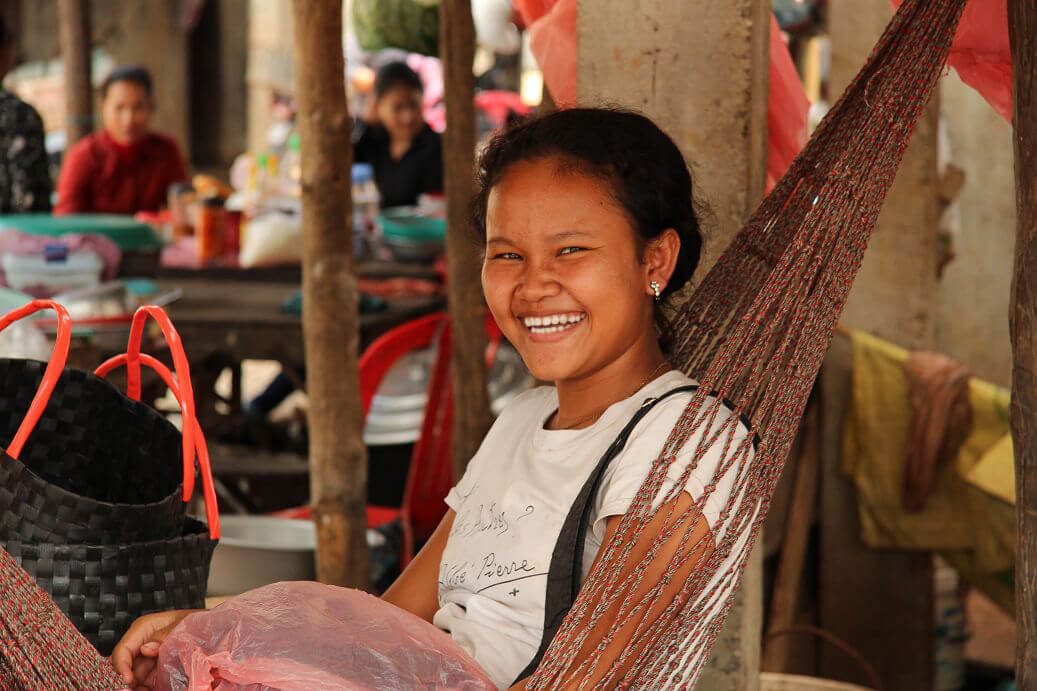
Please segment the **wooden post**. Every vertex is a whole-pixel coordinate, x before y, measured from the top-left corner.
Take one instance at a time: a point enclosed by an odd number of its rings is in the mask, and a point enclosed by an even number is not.
[[[1020,689],[1037,689],[1037,437],[1037,421],[1034,417],[1037,406],[1037,5],[1031,0],[1009,0],[1009,32],[1013,59],[1014,133],[1017,206],[1017,226],[1010,326],[1013,354],[1011,426],[1015,452],[1017,521],[1016,581],[1016,621],[1017,625],[1016,682]]]
[[[475,131],[473,58],[475,47],[475,34],[470,2],[466,0],[443,0],[440,4],[440,52],[444,73],[447,126],[444,137],[444,173],[448,228],[447,239],[448,299],[453,331],[453,348],[451,362],[454,413],[452,430],[454,475],[459,478],[487,432],[491,419],[487,390],[487,377],[484,356],[486,345],[484,301],[480,281],[481,251],[470,231],[469,206],[473,192]]]
[[[768,672],[786,672],[791,642],[788,637],[776,634],[788,630],[796,623],[797,599],[801,588],[810,532],[817,501],[817,482],[819,461],[820,405],[816,398],[807,408],[802,429],[802,450],[798,461],[793,496],[786,521],[784,539],[770,607],[768,626],[769,637],[764,641],[761,669]]]
[[[67,149],[80,139],[93,131],[93,103],[91,79],[91,55],[90,0],[58,0],[59,37],[64,64],[64,80],[65,84]]]
[[[359,393],[357,284],[352,269],[351,170],[351,122],[346,101],[342,44],[342,3],[338,0],[293,0],[297,115],[302,170],[303,288],[304,301],[303,322],[309,403],[311,494],[317,528],[317,576],[321,582],[363,588],[369,584],[369,557],[366,542],[366,504],[367,470]]]

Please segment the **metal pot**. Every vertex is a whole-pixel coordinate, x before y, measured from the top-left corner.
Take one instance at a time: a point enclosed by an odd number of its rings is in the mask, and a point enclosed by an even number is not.
[[[401,358],[386,376],[373,399],[364,430],[364,443],[369,446],[379,446],[413,443],[418,439],[427,401],[427,390],[432,367],[436,357],[436,348],[429,348],[413,352]],[[517,395],[532,386],[533,380],[516,350],[503,342],[488,376],[488,389],[492,412],[496,415]]]

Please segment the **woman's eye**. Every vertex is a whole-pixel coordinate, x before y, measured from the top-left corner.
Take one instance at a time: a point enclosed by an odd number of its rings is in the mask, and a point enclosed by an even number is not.
[[[517,253],[509,252],[504,252],[493,255],[493,259],[513,260],[522,259]]]
[[[573,254],[577,252],[584,251],[586,248],[574,246],[564,248],[559,251],[559,255]]]

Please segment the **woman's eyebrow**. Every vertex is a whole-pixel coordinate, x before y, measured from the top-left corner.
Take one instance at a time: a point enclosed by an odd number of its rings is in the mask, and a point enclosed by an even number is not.
[[[548,236],[554,240],[565,240],[577,237],[586,238],[591,237],[591,234],[587,232],[578,230],[567,230]]]

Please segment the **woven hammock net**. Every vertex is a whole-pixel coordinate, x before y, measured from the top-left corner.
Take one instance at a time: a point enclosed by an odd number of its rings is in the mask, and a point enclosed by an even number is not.
[[[783,178],[763,202],[676,317],[674,363],[701,383],[613,537],[606,545],[527,688],[676,688],[693,686],[716,639],[761,526],[810,393],[885,198],[914,127],[943,67],[965,0],[906,0],[873,50],[872,55]],[[106,689],[122,687],[110,669],[6,553],[0,552],[0,687]],[[713,480],[692,506],[680,500],[690,474],[706,453],[721,451]],[[718,520],[705,531],[692,529],[707,498],[720,487],[728,498]],[[675,482],[665,481],[676,456],[691,440],[696,448]],[[587,638],[598,625],[608,632],[602,640]],[[749,435],[739,419],[748,420]]]

